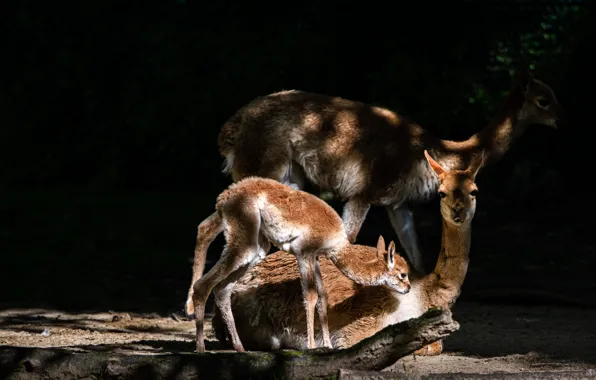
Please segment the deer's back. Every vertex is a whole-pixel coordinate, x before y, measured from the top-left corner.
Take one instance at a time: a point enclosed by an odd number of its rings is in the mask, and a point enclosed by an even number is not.
[[[256,177],[249,177],[233,184],[219,196],[216,207],[223,215],[224,219],[247,211],[260,213],[261,223],[261,233],[274,244],[290,241],[298,237],[303,237],[302,242],[308,246],[300,249],[309,248],[315,249],[325,248],[336,243],[340,244],[347,240],[342,220],[335,210],[321,199],[307,192],[296,190],[272,179]]]
[[[424,145],[434,139],[418,125],[387,109],[341,98],[299,91],[284,91],[259,98],[245,106],[235,115],[237,136],[233,151],[237,164],[245,167],[241,172],[255,172],[261,163],[279,160],[293,161],[303,168],[307,178],[318,186],[334,191],[342,197],[349,198],[358,195],[366,198],[374,204],[389,204],[404,200],[426,198],[435,189],[426,185],[435,178],[427,172],[423,154]]]

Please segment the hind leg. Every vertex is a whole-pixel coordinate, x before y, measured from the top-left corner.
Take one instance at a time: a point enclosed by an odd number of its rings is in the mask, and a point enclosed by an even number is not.
[[[226,243],[222,257],[208,273],[197,281],[193,286],[194,293],[192,299],[195,306],[196,330],[196,344],[198,353],[205,351],[203,326],[204,322],[205,306],[208,296],[213,288],[222,282],[225,284],[235,280],[232,274],[242,268],[247,266],[256,259],[263,251],[259,249],[260,213],[250,204],[237,203],[226,205],[224,211],[224,219]]]
[[[231,298],[235,282],[227,282],[226,284],[221,283],[214,289],[215,303],[220,312],[221,318],[228,332],[231,343],[235,351],[240,352],[246,352],[242,344],[239,336],[237,330],[231,306]],[[248,271],[247,266],[240,269],[242,275]]]
[[[296,190],[301,190],[304,186],[304,177],[301,172],[301,168],[295,163],[288,159],[282,161],[271,163],[268,165],[264,165],[260,168],[258,170],[256,175],[261,177],[270,178],[289,186]]]
[[[270,131],[266,131],[262,136],[257,136],[249,139],[239,138],[234,149],[233,159],[229,160],[233,179],[236,182],[248,176],[255,176],[273,179],[289,186],[295,189],[300,189],[304,187],[304,174],[302,169],[297,163],[292,160],[291,150],[287,142],[281,144],[280,141],[287,141],[280,137],[275,135]]]
[[[321,330],[323,339],[323,346],[325,347],[332,348],[332,344],[330,338],[327,310],[328,306],[328,299],[326,290],[324,286],[320,269],[319,259],[316,257],[315,264],[315,276],[316,286],[318,298],[316,305],[317,313],[318,313],[321,326]]]
[[[316,344],[314,336],[314,314],[318,296],[317,295],[317,287],[315,277],[315,256],[306,256],[296,255],[298,263],[303,296],[306,314],[307,335],[308,343],[308,348],[312,349],[316,348]]]
[[[194,306],[192,299],[194,290],[194,283],[203,275],[208,248],[212,242],[223,229],[221,218],[218,212],[215,212],[200,223],[197,232],[196,242],[192,272],[192,276],[191,285],[189,289],[185,306],[185,312],[189,318],[193,318]]]
[[[258,246],[252,249],[257,253],[253,255],[252,261],[235,271],[223,281],[218,284],[214,289],[215,303],[221,314],[221,318],[227,329],[233,348],[238,352],[245,352],[236,327],[232,309],[231,300],[235,283],[263,259],[270,248],[269,242],[260,235]]]
[[[255,259],[250,255],[256,255],[255,249],[239,251],[226,247],[221,258],[209,272],[198,280],[193,286],[194,290],[192,298],[194,306],[194,310],[196,327],[196,343],[197,351],[200,353],[205,351],[204,336],[204,327],[205,305],[209,295],[213,289],[221,282],[230,283],[228,279],[231,274],[245,266],[247,261],[249,262]]]

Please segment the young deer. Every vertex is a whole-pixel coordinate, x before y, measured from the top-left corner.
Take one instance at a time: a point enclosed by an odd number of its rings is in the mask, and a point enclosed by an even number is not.
[[[451,307],[459,295],[467,270],[471,239],[471,224],[476,208],[476,197],[478,189],[474,181],[483,160],[482,154],[475,156],[467,170],[448,170],[434,160],[425,152],[427,163],[439,181],[440,209],[443,221],[441,251],[433,272],[425,276],[412,273],[410,293],[398,294],[394,290],[381,286],[360,286],[341,274],[328,259],[321,258],[320,267],[324,285],[328,295],[328,314],[330,334],[334,347],[345,348],[373,335],[388,325],[393,324],[422,315],[430,306]],[[233,312],[239,322],[238,331],[247,347],[262,350],[285,348],[300,349],[306,347],[305,321],[297,306],[300,292],[296,261],[292,255],[279,251],[268,256],[238,281],[233,290],[232,299]],[[218,339],[223,342],[226,338],[220,315],[217,311],[212,323]],[[443,347],[439,341],[418,351],[418,354],[439,354]]]
[[[425,161],[422,150],[428,150],[442,166],[448,169],[465,168],[472,156],[481,151],[486,153],[485,164],[495,162],[507,152],[513,142],[532,124],[542,124],[555,128],[561,109],[553,90],[546,84],[524,71],[520,74],[502,109],[485,128],[464,141],[454,141],[438,139],[418,125],[387,109],[340,98],[299,91],[284,91],[257,98],[236,112],[223,126],[218,139],[219,149],[226,162],[224,172],[231,174],[234,181],[253,175],[275,179],[296,188],[302,188],[307,179],[322,189],[330,190],[346,201],[342,217],[350,242],[354,242],[370,207],[374,205],[386,207],[392,225],[412,267],[421,273],[425,273],[412,215],[406,205],[408,201],[425,201],[436,192],[438,183]]]
[[[220,259],[208,273],[201,277],[201,273],[193,271],[193,292],[190,296],[193,300],[196,319],[197,351],[203,353],[205,349],[203,331],[205,304],[210,293],[214,289],[215,302],[230,335],[234,349],[239,352],[245,351],[236,329],[231,307],[231,293],[236,281],[266,256],[272,244],[293,254],[297,260],[304,305],[306,312],[308,348],[315,348],[314,327],[314,311],[316,307],[321,325],[324,346],[331,347],[327,318],[327,298],[321,277],[318,256],[323,255],[329,258],[342,273],[358,284],[367,285],[385,285],[399,293],[406,294],[410,288],[407,263],[401,256],[395,256],[395,244],[391,242],[386,252],[382,236],[378,240],[377,248],[351,244],[348,239],[341,218],[327,203],[311,194],[291,188],[274,180],[256,177],[248,177],[232,185],[218,196],[215,216],[211,217],[208,230],[211,234],[199,235],[198,240],[210,241],[223,229],[227,243]],[[204,266],[205,256],[200,256],[198,260],[201,271]]]

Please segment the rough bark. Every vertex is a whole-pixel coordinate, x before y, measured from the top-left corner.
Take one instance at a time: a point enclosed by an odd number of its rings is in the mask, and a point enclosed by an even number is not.
[[[99,350],[93,352],[68,349],[44,349],[9,347],[0,348],[0,379],[89,379],[93,378],[144,379],[214,379],[257,378],[312,379],[332,376],[337,377],[340,368],[363,371],[380,370],[429,343],[444,338],[459,328],[459,324],[453,320],[450,310],[433,309],[418,318],[387,327],[373,336],[349,348],[341,350],[321,349],[306,351],[250,352],[245,353],[225,352],[190,353],[158,355],[127,355]]]

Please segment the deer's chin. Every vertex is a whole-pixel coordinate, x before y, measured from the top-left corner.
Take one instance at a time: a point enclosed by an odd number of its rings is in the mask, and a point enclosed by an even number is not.
[[[409,287],[395,286],[391,286],[391,289],[398,293],[403,295],[409,293],[410,289]]]
[[[451,216],[450,220],[452,224],[459,225],[463,225],[466,220],[466,219],[459,216]]]
[[[557,130],[559,127],[559,119],[555,118],[551,119],[550,119],[543,123],[544,124],[548,127],[552,129]]]

